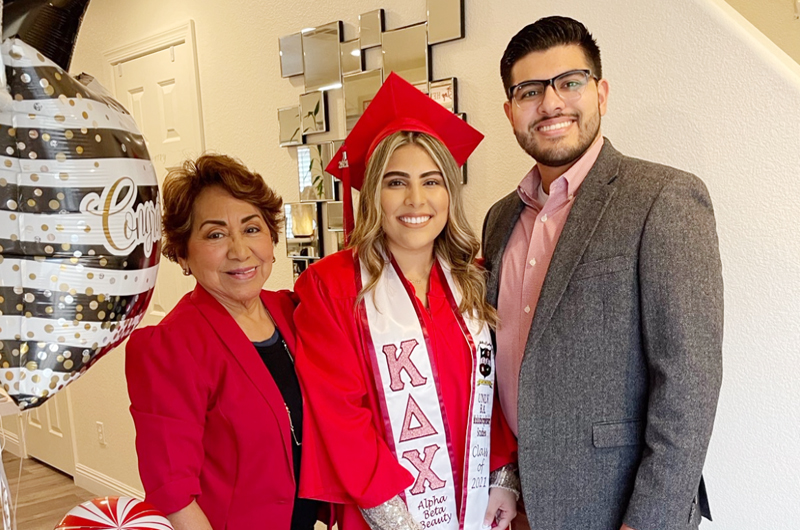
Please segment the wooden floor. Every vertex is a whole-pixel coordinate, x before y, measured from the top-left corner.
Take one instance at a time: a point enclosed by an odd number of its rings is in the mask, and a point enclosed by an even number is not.
[[[56,525],[68,511],[79,504],[96,496],[74,485],[72,478],[32,459],[23,459],[20,475],[20,459],[4,450],[3,455],[3,463],[10,487],[12,506],[18,493],[16,516],[17,520],[17,530],[53,530]]]
[[[52,530],[69,510],[83,502],[98,496],[74,485],[72,478],[31,458],[22,460],[22,470],[20,476],[20,459],[5,451],[3,455],[3,463],[9,483],[12,497],[11,502],[15,503],[15,497],[19,491],[16,514],[17,530]],[[315,530],[323,530],[327,528],[325,524],[318,522]],[[332,530],[338,530],[335,524]]]

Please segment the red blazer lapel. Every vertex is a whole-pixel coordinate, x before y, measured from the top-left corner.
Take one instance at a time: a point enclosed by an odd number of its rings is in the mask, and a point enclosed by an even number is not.
[[[198,284],[191,295],[191,300],[217,336],[221,344],[241,367],[244,374],[248,377],[269,406],[279,424],[284,447],[288,461],[293,462],[291,450],[290,427],[288,413],[280,391],[254,347],[230,314],[217,300]],[[265,297],[262,290],[262,299],[278,326],[277,315],[281,313],[277,308],[277,300],[269,302],[276,307],[276,312],[272,311],[266,301],[270,296]],[[288,336],[294,341],[293,333],[287,328],[289,324],[282,315],[284,327],[279,329],[289,345]]]

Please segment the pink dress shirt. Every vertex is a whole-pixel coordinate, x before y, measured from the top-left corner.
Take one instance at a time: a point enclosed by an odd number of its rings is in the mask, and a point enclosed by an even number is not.
[[[572,206],[573,199],[586,176],[595,163],[603,144],[604,139],[600,136],[573,166],[551,184],[548,197],[542,190],[540,174],[537,165],[522,179],[517,191],[525,206],[516,224],[503,254],[498,301],[499,324],[496,331],[497,347],[497,367],[498,389],[502,410],[514,434],[518,436],[518,421],[517,412],[519,375],[528,335],[542,287],[555,248]]]

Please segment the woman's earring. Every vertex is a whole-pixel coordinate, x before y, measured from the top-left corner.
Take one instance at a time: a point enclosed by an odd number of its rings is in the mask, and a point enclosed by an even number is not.
[[[275,263],[276,261],[276,257],[274,256],[273,255],[272,263]]]
[[[185,276],[189,276],[191,275],[191,271],[187,268],[188,269],[183,269],[183,275]]]

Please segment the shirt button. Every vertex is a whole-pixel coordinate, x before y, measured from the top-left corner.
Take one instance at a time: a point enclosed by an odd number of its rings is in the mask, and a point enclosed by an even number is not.
[[[548,218],[547,214],[543,215],[541,220],[543,221],[541,222],[546,222]]]
[[[531,310],[530,306],[529,305],[524,308],[524,312],[527,314],[529,314]]]
[[[531,267],[532,266],[535,266],[536,262],[536,260],[535,259],[531,259],[529,263]]]

